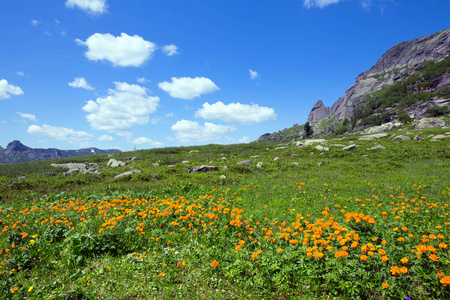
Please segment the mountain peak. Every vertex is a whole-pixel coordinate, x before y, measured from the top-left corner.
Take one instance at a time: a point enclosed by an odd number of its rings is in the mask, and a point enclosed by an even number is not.
[[[32,149],[24,145],[18,140],[14,140],[8,144],[6,150],[5,149],[5,154],[8,155],[12,152],[23,152]]]

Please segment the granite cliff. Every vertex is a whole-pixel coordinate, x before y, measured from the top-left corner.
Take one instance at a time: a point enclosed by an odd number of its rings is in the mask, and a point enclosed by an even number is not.
[[[350,130],[359,131],[369,126],[374,126],[393,121],[397,121],[401,113],[411,120],[419,120],[428,116],[431,108],[441,108],[441,112],[450,111],[450,28],[437,33],[397,44],[384,53],[374,66],[357,76],[354,84],[330,107],[326,107],[321,100],[317,101],[310,111],[307,121],[313,125],[315,136],[326,134],[332,132],[342,133]],[[275,141],[279,142],[288,141],[284,132],[290,132],[292,129],[285,129],[276,133],[263,135],[256,141]],[[305,132],[300,132],[294,139],[303,138]],[[289,138],[292,140],[292,133]]]

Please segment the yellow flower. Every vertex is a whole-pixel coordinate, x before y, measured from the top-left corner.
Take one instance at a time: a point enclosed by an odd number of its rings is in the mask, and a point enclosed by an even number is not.
[[[279,247],[277,250],[278,253],[282,251],[281,247],[280,249]]]
[[[29,290],[28,288],[28,292],[31,292],[33,288],[33,286],[30,286]]]

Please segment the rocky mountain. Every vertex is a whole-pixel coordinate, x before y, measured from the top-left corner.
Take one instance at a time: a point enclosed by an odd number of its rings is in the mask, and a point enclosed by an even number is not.
[[[90,155],[108,153],[116,152],[120,152],[120,150],[114,149],[105,150],[101,150],[96,148],[88,148],[76,150],[60,150],[55,148],[43,149],[31,148],[24,145],[19,141],[15,140],[7,145],[6,150],[0,146],[0,163],[34,162],[33,161],[54,159],[61,158]]]
[[[437,33],[397,44],[385,52],[373,67],[357,76],[354,84],[330,107],[326,107],[321,100],[317,101],[310,111],[307,121],[313,125],[316,135],[334,132],[337,128],[341,131],[354,130],[359,131],[368,126],[374,126],[396,120],[403,113],[412,120],[428,116],[428,110],[433,107],[441,107],[440,112],[444,113],[450,109],[450,28]],[[257,140],[270,140],[270,134],[265,134]]]

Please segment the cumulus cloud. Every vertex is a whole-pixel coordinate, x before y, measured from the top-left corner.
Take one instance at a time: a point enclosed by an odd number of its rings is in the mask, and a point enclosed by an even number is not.
[[[28,127],[27,132],[32,135],[53,138],[60,140],[64,140],[71,143],[85,141],[91,139],[92,135],[84,131],[76,131],[70,128],[58,127],[47,125],[45,124],[41,127],[37,125],[32,125]]]
[[[82,88],[88,90],[94,90],[95,88],[91,86],[87,83],[86,79],[82,77],[78,77],[74,79],[74,81],[68,83],[69,86],[76,88]]]
[[[250,137],[245,136],[243,137],[237,141],[240,143],[250,143],[251,141]]]
[[[160,147],[164,146],[164,144],[160,142],[157,142],[145,137],[141,137],[132,141],[133,144],[149,144],[156,147]]]
[[[257,104],[252,104],[250,105],[238,103],[231,103],[227,105],[220,101],[210,105],[208,102],[203,104],[202,108],[195,112],[195,117],[200,117],[204,119],[211,120],[215,119],[230,123],[247,124],[252,124],[259,123],[276,119],[277,115],[273,109],[268,107],[261,107]]]
[[[148,82],[150,81],[143,77],[140,78],[137,78],[136,81],[143,84]]]
[[[8,83],[8,81],[4,79],[1,79],[0,82],[0,100],[10,98],[11,95],[22,95],[23,93],[22,89],[21,88]]]
[[[67,0],[65,6],[71,8],[78,8],[91,15],[99,15],[105,13],[107,10],[107,5],[106,0]]]
[[[114,82],[116,89],[109,89],[107,97],[99,97],[94,101],[90,99],[82,109],[88,113],[86,117],[92,128],[96,130],[102,130],[119,133],[127,130],[136,125],[143,125],[149,123],[149,115],[156,111],[159,101],[159,97],[149,97],[147,89],[138,85],[121,82]]]
[[[219,90],[219,89],[210,79],[202,77],[197,77],[193,78],[187,77],[182,77],[178,78],[172,77],[170,82],[165,81],[157,84],[159,88],[167,92],[171,96],[175,98],[188,99],[192,99],[200,96],[203,94],[207,94]]]
[[[176,50],[178,50],[177,46],[173,44],[169,44],[171,45],[166,45],[162,47],[162,49],[163,53],[167,55],[167,56],[171,56],[180,53]]]
[[[323,8],[332,4],[338,3],[342,0],[304,0],[304,6],[307,8],[316,7]]]
[[[250,69],[249,70],[250,77],[252,80],[257,78],[258,74],[257,72]]]
[[[37,120],[35,115],[26,113],[16,112],[18,114],[23,118],[28,119],[32,121],[38,122],[37,121],[39,120]]]
[[[223,125],[219,125],[207,122],[202,126],[198,122],[186,120],[177,121],[170,129],[176,132],[176,137],[182,142],[206,142],[213,141],[219,139],[223,136],[229,132],[233,130],[230,126]]]
[[[75,40],[78,45],[86,46],[88,50],[85,54],[88,59],[94,61],[110,61],[114,66],[125,67],[138,67],[144,64],[152,56],[153,52],[157,49],[157,45],[151,42],[145,40],[139,35],[130,36],[124,33],[116,37],[110,34],[104,34],[96,33],[92,35],[84,42],[78,39]]]
[[[105,135],[101,135],[98,139],[98,140],[103,141],[112,141],[115,139],[111,136],[106,134]]]

